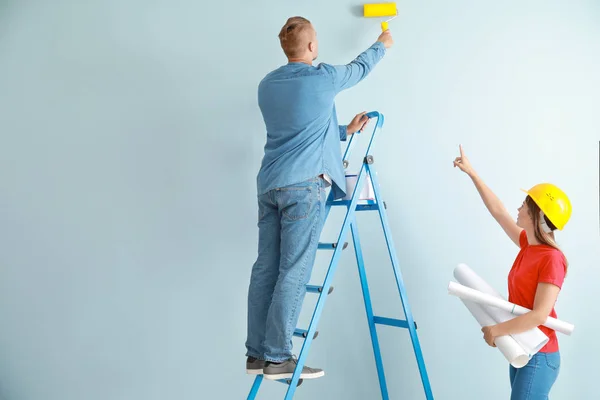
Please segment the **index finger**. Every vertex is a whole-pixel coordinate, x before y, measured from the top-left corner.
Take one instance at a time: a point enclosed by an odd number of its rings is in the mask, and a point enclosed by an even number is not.
[[[459,149],[461,157],[464,157],[464,154],[463,149],[461,143],[459,146]]]

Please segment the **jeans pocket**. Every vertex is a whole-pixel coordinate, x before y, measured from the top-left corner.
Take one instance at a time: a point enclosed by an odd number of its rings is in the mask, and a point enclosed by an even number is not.
[[[311,212],[314,202],[314,192],[316,188],[312,186],[297,186],[293,187],[279,188],[279,203],[284,217],[290,220],[299,220],[306,219]]]
[[[560,355],[557,353],[546,353],[545,356],[546,363],[549,368],[555,371],[559,369],[560,367]]]

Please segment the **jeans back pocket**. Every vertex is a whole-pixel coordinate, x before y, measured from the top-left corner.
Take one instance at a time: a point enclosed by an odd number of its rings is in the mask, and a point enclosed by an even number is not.
[[[560,367],[560,355],[557,351],[553,353],[545,353],[545,356],[546,364],[550,369],[554,370],[558,370]]]
[[[312,209],[316,199],[314,195],[316,188],[311,186],[293,186],[278,189],[278,202],[283,216],[288,219],[293,220],[299,220],[306,219],[310,213]]]

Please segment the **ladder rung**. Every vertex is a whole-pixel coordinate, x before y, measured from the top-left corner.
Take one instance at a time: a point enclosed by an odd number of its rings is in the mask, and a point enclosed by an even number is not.
[[[326,202],[327,205],[334,206],[349,206],[351,203],[351,201],[347,200],[337,200],[335,201],[330,201]]]
[[[306,330],[296,328],[293,335],[297,337],[307,338],[308,331]],[[313,338],[313,340],[317,338],[319,332],[317,331],[315,331]]]
[[[379,205],[377,204],[360,204],[356,206],[356,211],[374,211],[379,210]]]
[[[357,204],[356,209],[356,211],[374,211],[379,210],[379,206],[376,202],[372,204]],[[339,201],[333,201],[327,202],[328,205],[335,206],[349,206],[351,203],[351,201],[343,200]],[[387,208],[387,207],[384,201],[384,207]]]
[[[319,243],[318,245],[318,249],[332,250],[336,248],[337,247],[337,243]],[[348,245],[348,242],[345,242],[342,249],[346,249]]]
[[[408,328],[408,322],[405,320],[401,320],[389,318],[374,316],[374,323],[376,324],[392,326],[404,328]],[[417,328],[417,324],[415,320],[414,325],[416,330]]]
[[[323,287],[321,286],[307,285],[306,287],[306,291],[310,293],[321,293],[323,289]],[[334,288],[333,286],[330,286],[328,293],[329,294],[331,294]]]

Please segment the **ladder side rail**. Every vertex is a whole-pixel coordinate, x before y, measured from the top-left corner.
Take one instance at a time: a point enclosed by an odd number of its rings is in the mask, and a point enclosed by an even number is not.
[[[333,253],[323,284],[323,289],[318,298],[309,326],[307,337],[304,342],[298,358],[297,364],[284,400],[291,400],[295,392],[299,378],[307,356],[309,348],[312,343],[313,335],[321,315],[332,279],[339,263],[338,262],[343,250],[343,246],[337,246]],[[353,192],[351,201],[344,219],[338,238],[337,243],[343,243],[352,222],[355,216],[356,208],[360,194],[360,187],[366,176],[364,162],[361,167],[356,185]]]
[[[408,298],[398,260],[385,207],[379,207],[378,211],[390,258],[402,304],[403,309],[407,323],[414,351],[416,357],[423,386],[427,399],[433,399],[433,397],[426,368],[411,309],[408,303]],[[381,193],[376,172],[372,164],[367,164],[367,169],[372,182],[375,196],[378,203],[381,199]]]

